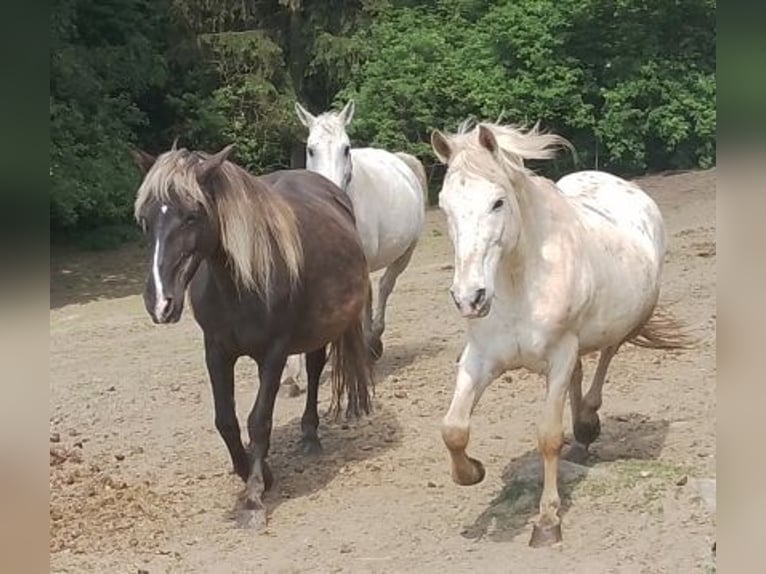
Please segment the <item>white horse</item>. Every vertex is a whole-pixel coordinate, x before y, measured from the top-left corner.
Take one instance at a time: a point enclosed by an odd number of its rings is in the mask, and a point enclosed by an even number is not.
[[[442,437],[451,456],[452,479],[460,485],[480,483],[485,473],[482,463],[466,455],[471,413],[488,384],[507,370],[522,368],[547,376],[547,392],[538,427],[538,443],[544,466],[544,482],[538,516],[530,541],[531,546],[549,545],[561,541],[560,500],[557,487],[558,458],[563,444],[563,407],[569,390],[575,445],[582,456],[600,433],[601,390],[609,363],[620,346],[627,341],[653,348],[683,348],[685,339],[669,315],[655,313],[666,246],[666,234],[661,214],[655,202],[633,184],[603,172],[585,171],[568,175],[555,184],[524,167],[524,160],[552,158],[556,147],[571,145],[559,136],[494,124],[487,123],[471,128],[465,124],[454,135],[432,132],[432,146],[439,159],[448,166],[438,203],[445,214],[455,254],[454,277],[450,292],[456,306],[467,321],[467,343],[461,354],[453,399],[443,422]],[[599,350],[599,361],[591,386],[583,398],[581,388],[582,375],[581,356]]]
[[[315,117],[296,102],[295,109],[299,120],[308,128],[306,168],[324,175],[347,193],[353,204],[357,229],[360,235],[371,273],[386,268],[378,284],[377,305],[374,318],[372,314],[372,297],[370,293],[366,314],[366,327],[370,348],[377,359],[382,353],[382,335],[385,329],[385,317],[387,301],[399,276],[409,263],[424,226],[427,189],[425,169],[416,157],[403,153],[395,153],[375,148],[351,148],[346,129],[354,115],[354,100],[347,103],[341,112],[327,112]]]

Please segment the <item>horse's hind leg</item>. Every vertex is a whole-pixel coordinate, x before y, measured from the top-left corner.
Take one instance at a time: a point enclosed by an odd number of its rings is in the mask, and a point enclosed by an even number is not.
[[[597,412],[602,404],[602,389],[609,365],[617,350],[617,345],[603,349],[600,354],[599,360],[593,380],[587,393],[581,400],[577,408],[572,401],[573,428],[575,439],[586,453],[590,444],[594,442],[600,433],[600,420]]]
[[[246,485],[244,507],[239,513],[238,520],[240,526],[260,529],[266,526],[267,521],[266,510],[262,500],[263,493],[271,487],[273,478],[266,460],[269,450],[274,406],[280,383],[280,378],[287,358],[286,354],[272,352],[266,360],[259,362],[259,370],[260,384],[256,400],[248,418],[248,428],[250,439],[249,449],[251,460],[251,471]]]
[[[572,418],[573,422],[578,420],[582,406],[582,381],[583,375],[582,366],[582,362],[579,357],[571,377],[569,391],[569,395]],[[578,463],[584,462],[587,457],[587,448],[576,440],[569,448],[563,456],[567,460]]]
[[[326,348],[323,347],[306,355],[307,385],[307,393],[305,409],[301,421],[303,452],[310,455],[322,453],[322,449],[320,441],[317,433],[319,421],[317,406],[318,400],[318,392],[319,380],[327,359],[326,352]]]
[[[409,264],[417,243],[413,242],[401,256],[388,266],[379,282],[377,306],[368,343],[375,359],[379,359],[383,352],[382,335],[385,329],[385,314],[388,299],[394,288],[398,277]]]

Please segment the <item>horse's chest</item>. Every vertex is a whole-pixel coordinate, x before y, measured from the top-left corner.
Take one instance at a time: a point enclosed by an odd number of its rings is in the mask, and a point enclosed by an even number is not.
[[[545,372],[547,365],[547,353],[554,336],[546,326],[534,326],[518,317],[492,321],[487,324],[475,329],[472,337],[481,349],[481,353],[494,363],[502,366],[505,370],[509,370],[523,367],[535,372]]]

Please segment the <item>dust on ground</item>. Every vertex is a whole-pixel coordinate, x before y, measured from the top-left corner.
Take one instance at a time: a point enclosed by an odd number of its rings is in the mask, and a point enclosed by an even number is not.
[[[315,461],[301,457],[298,442],[304,397],[278,398],[270,458],[276,481],[267,503],[271,514],[268,530],[262,534],[237,529],[227,516],[243,486],[231,472],[227,451],[214,426],[212,399],[204,364],[201,332],[187,311],[179,325],[154,327],[144,310],[140,292],[147,268],[143,250],[134,246],[103,253],[60,253],[52,260],[50,330],[51,453],[50,480],[51,571],[59,572],[469,572],[712,572],[711,546],[715,538],[715,286],[715,170],[642,178],[639,183],[657,200],[667,221],[670,240],[662,296],[703,341],[692,351],[661,352],[625,346],[612,363],[604,392],[601,433],[587,467],[562,463],[563,545],[545,550],[527,546],[542,484],[534,430],[544,394],[544,379],[522,372],[504,375],[488,388],[473,416],[470,452],[487,466],[486,480],[472,488],[453,485],[439,427],[452,395],[456,358],[462,346],[462,324],[446,292],[451,280],[452,252],[440,211],[429,210],[427,230],[390,300],[384,355],[377,366],[376,412],[368,418],[346,421],[321,420],[320,431],[325,453]],[[237,365],[236,395],[240,422],[245,420],[258,386],[255,366],[244,358]],[[320,409],[328,405],[328,387],[321,386]],[[585,380],[594,373],[594,359],[586,359]]]

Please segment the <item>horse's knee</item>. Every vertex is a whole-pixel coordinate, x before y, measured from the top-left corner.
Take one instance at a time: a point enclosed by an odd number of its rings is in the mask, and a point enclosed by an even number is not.
[[[469,431],[468,427],[460,427],[453,424],[444,423],[442,427],[442,438],[447,448],[451,451],[464,451],[467,446],[469,438]]]
[[[538,437],[538,446],[541,453],[544,457],[553,456],[558,456],[564,443],[563,430],[555,430],[557,431],[541,432]]]

